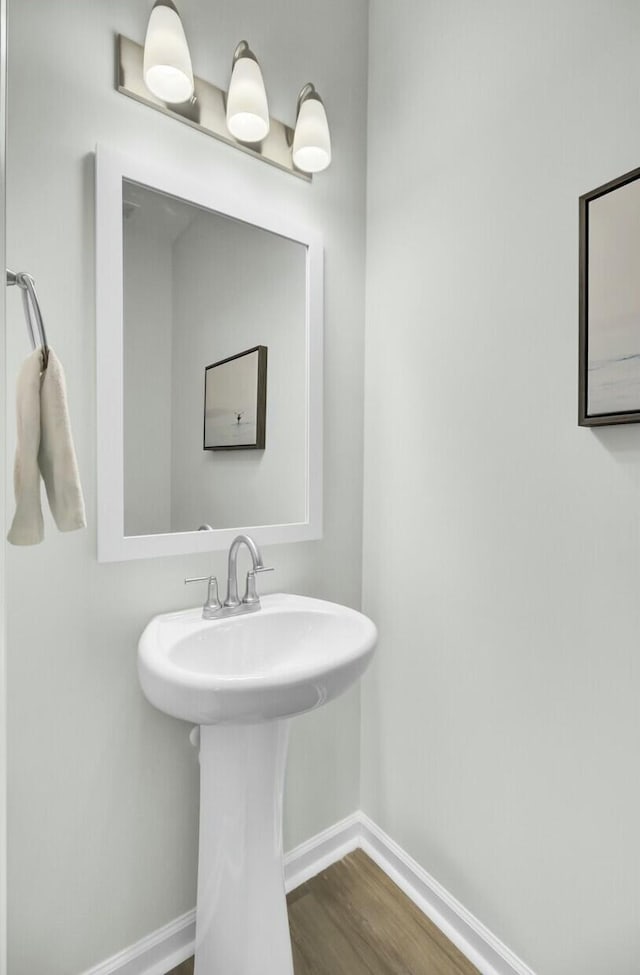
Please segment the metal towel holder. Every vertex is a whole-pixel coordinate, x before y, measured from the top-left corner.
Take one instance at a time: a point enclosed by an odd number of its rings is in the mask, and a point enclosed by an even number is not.
[[[6,286],[18,286],[21,291],[25,317],[30,340],[34,351],[40,343],[42,350],[43,371],[47,369],[49,354],[49,348],[44,324],[37,296],[33,277],[25,271],[15,272],[7,269],[6,274]]]

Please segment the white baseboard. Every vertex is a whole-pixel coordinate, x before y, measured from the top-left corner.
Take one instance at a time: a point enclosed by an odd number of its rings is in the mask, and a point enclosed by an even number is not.
[[[83,973],[83,975],[164,975],[193,954],[195,941],[195,909],[194,909],[140,940],[135,944],[113,956],[97,966]]]
[[[285,854],[284,860],[285,886],[287,893],[318,874],[360,846],[361,832],[361,814],[357,811]]]
[[[285,886],[288,893],[358,848],[362,848],[460,950],[478,969],[482,975],[534,975],[533,971],[513,953],[364,813],[356,812],[285,854],[284,862]],[[191,911],[82,975],[164,975],[193,954],[195,939],[195,911]]]

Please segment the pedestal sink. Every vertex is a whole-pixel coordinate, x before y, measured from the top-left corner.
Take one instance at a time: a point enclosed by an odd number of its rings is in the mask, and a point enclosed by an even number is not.
[[[378,634],[372,621],[358,612],[330,602],[300,596],[279,594],[262,597],[262,608],[253,614],[203,621],[201,609],[156,616],[147,626],[139,642],[138,667],[142,689],[151,703],[168,714],[200,725],[201,796],[196,935],[195,975],[294,975],[283,878],[282,835],[282,804],[289,720],[292,716],[319,707],[347,689],[363,674],[373,653]]]

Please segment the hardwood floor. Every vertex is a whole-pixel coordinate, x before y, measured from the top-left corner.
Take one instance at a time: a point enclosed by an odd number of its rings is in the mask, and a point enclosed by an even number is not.
[[[168,975],[193,975],[194,969],[194,965],[193,958],[191,958],[169,972]]]
[[[295,975],[478,975],[477,970],[362,851],[358,850],[298,888],[289,895],[288,902]],[[169,975],[193,975],[193,961],[189,960],[173,970]]]

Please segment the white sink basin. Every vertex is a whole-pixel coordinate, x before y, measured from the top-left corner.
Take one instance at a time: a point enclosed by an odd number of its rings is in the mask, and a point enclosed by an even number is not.
[[[254,723],[291,716],[320,706],[344,691],[364,672],[375,647],[377,632],[373,623],[361,613],[333,603],[297,595],[280,594],[263,596],[261,609],[256,613],[211,621],[203,620],[201,608],[153,617],[139,641],[138,669],[142,689],[152,705],[171,715],[200,725]]]

